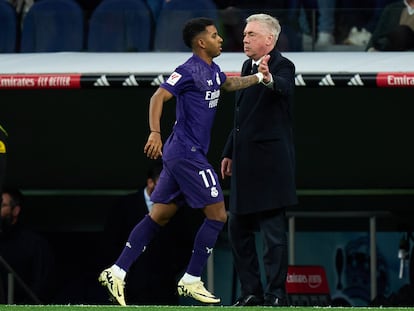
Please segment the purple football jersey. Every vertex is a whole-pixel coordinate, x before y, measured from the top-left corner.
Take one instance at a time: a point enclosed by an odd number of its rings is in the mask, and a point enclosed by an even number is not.
[[[215,62],[209,65],[197,56],[193,55],[183,64],[179,66],[161,86],[173,94],[176,98],[176,121],[171,135],[165,143],[163,151],[163,156],[164,160],[179,157],[192,158],[201,156],[206,157],[210,142],[211,132],[216,112],[220,94],[220,86],[226,81],[226,76]]]
[[[216,112],[220,94],[220,86],[226,81],[226,76],[214,62],[210,66],[197,56],[193,55],[184,64],[180,65],[160,87],[166,89],[176,97],[176,120],[172,133],[164,144],[163,153],[163,160],[164,166],[157,185],[150,198],[156,203],[168,203],[183,195],[188,204],[194,208],[201,208],[224,200],[222,190],[216,173],[206,157],[210,142],[211,131]]]

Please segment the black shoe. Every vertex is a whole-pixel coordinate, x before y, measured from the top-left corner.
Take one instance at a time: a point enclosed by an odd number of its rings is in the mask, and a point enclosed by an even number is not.
[[[276,307],[281,306],[288,306],[288,303],[286,298],[279,298],[272,295],[266,295],[264,299],[264,306],[272,306]]]
[[[262,297],[254,295],[248,295],[238,299],[235,304],[232,305],[235,306],[256,306],[263,305],[264,300],[263,299]]]

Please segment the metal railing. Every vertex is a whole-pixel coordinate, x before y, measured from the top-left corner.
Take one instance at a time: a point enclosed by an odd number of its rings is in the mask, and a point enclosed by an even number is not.
[[[14,270],[4,258],[0,254],[0,265],[4,267],[8,271],[7,278],[7,300],[5,300],[4,289],[0,287],[0,302],[3,303],[3,301],[8,304],[14,304],[14,297],[15,281],[17,281],[17,284],[26,292],[28,296],[33,302],[37,304],[41,304],[40,300],[32,290]]]

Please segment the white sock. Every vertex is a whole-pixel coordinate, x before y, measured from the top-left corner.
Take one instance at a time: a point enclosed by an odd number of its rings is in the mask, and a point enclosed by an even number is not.
[[[121,268],[118,266],[114,264],[113,266],[112,264],[111,270],[115,277],[116,277],[122,280],[125,280],[126,275],[126,271]]]
[[[200,281],[201,281],[201,277],[197,277],[187,273],[186,272],[182,278],[182,281],[185,283],[191,283],[189,284],[194,283]]]

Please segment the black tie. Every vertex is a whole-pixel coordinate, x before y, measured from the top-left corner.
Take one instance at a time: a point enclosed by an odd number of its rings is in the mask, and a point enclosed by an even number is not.
[[[258,65],[257,64],[253,64],[251,72],[253,74],[258,73]]]

